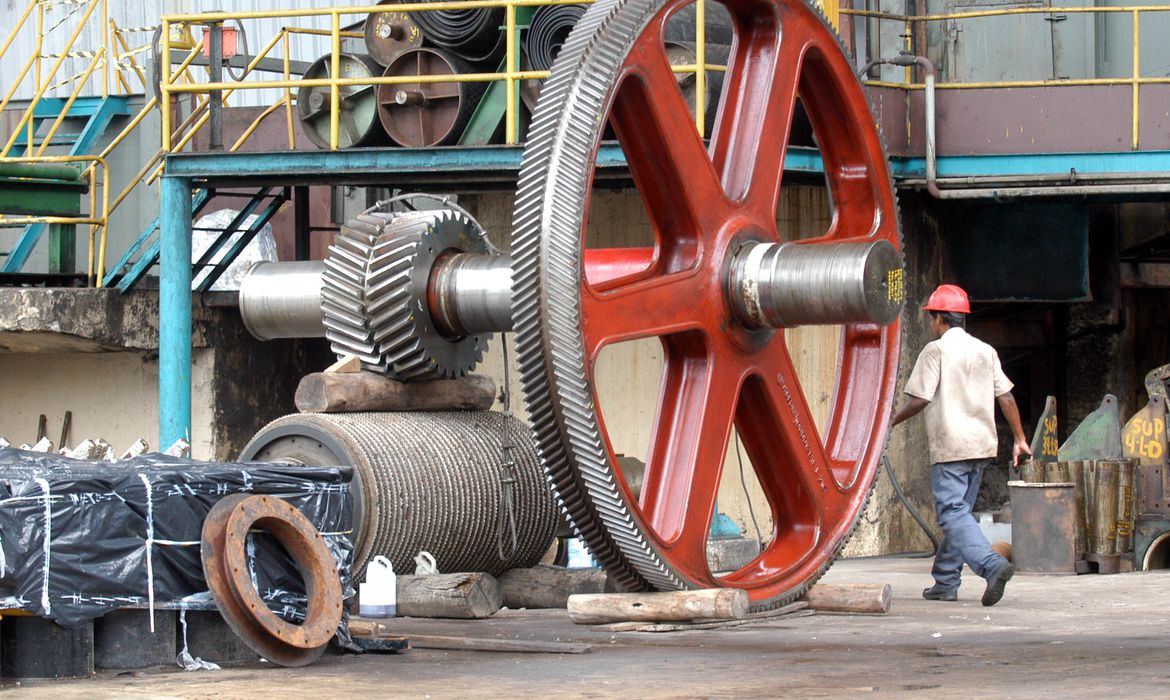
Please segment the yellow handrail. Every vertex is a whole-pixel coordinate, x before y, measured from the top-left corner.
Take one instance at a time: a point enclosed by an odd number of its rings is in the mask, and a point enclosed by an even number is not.
[[[276,89],[286,93],[282,102],[287,110],[286,122],[291,147],[295,140],[292,106],[294,88],[317,87],[329,89],[329,141],[331,149],[338,149],[340,132],[341,87],[428,83],[492,82],[503,81],[505,85],[505,142],[513,145],[518,139],[516,124],[518,81],[546,78],[548,71],[526,71],[520,69],[516,8],[554,5],[577,4],[583,0],[441,0],[388,5],[238,12],[217,12],[167,15],[162,18],[162,51],[165,56],[170,49],[170,27],[181,24],[203,25],[234,20],[329,17],[330,30],[284,28],[277,38],[284,41],[284,61],[288,62],[288,32],[330,37],[330,69],[328,78],[293,80],[286,66],[282,79],[242,82],[228,81],[182,84],[172,77],[165,62],[161,68],[162,118],[164,125],[171,125],[171,97],[182,94],[201,94],[213,91],[226,91]],[[341,40],[343,36],[361,36],[356,32],[342,32],[341,16],[396,12],[408,13],[435,10],[479,9],[484,8],[503,8],[505,12],[505,68],[502,72],[460,74],[447,76],[380,76],[368,78],[340,78]],[[705,0],[699,0],[696,15],[697,57],[692,65],[672,66],[672,71],[694,73],[696,77],[696,96],[695,117],[697,129],[705,133],[706,70],[718,70],[724,67],[706,65],[705,42]],[[177,143],[171,137],[172,128],[162,129],[162,149],[167,152],[176,152],[190,142],[190,134],[183,135]],[[267,55],[273,43],[256,55],[258,59]],[[203,127],[202,122],[195,126],[195,131]]]
[[[1130,14],[1132,18],[1132,74],[1126,78],[1063,78],[1039,80],[944,82],[936,83],[935,88],[940,90],[1054,87],[1058,86],[1127,85],[1131,90],[1131,149],[1138,150],[1140,140],[1140,90],[1143,85],[1170,84],[1170,77],[1142,77],[1140,73],[1141,35],[1141,17],[1142,13],[1170,12],[1170,5],[1128,6],[1102,7],[1021,7],[920,15],[910,15],[866,10],[840,9],[842,15],[903,23],[907,27],[905,35],[912,36],[912,24],[957,20],[964,20],[1017,15],[1095,14]],[[912,82],[909,67],[903,83],[867,79],[866,85],[878,87],[892,87],[906,89],[924,89],[925,84]]]

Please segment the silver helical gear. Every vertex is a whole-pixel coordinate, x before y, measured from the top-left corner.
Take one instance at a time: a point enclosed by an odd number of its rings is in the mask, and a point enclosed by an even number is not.
[[[488,249],[476,223],[463,213],[445,209],[394,214],[373,247],[366,288],[368,318],[374,331],[373,337],[392,375],[403,380],[415,380],[462,377],[481,360],[490,335],[486,334],[456,338],[446,338],[437,330],[427,307],[427,288],[433,266],[441,254],[454,252],[487,254]]]
[[[446,338],[436,329],[427,307],[427,286],[432,268],[439,256],[447,252],[488,253],[488,248],[475,221],[461,212],[444,209],[406,212],[366,212],[345,224],[326,258],[322,302],[327,337],[338,356],[358,355],[364,369],[410,381],[464,376],[481,360],[490,335]]]

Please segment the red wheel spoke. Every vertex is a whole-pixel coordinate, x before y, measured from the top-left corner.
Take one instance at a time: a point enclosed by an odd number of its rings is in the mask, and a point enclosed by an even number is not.
[[[701,334],[691,333],[664,338],[666,365],[662,390],[643,481],[641,500],[642,513],[665,548],[690,571],[706,571],[706,545],[726,449],[733,421],[742,372],[723,353],[711,352]]]
[[[744,198],[749,208],[761,222],[773,220],[780,190],[784,163],[804,58],[811,41],[804,15],[785,12],[780,15],[781,26],[779,34],[774,22],[741,23],[741,41],[728,69],[723,112],[712,136],[712,155],[726,192],[733,199]]]
[[[694,239],[700,231],[713,231],[727,211],[727,203],[713,166],[682,94],[675,86],[675,78],[663,46],[660,24],[652,23],[633,48],[628,64],[631,68],[618,89],[610,116],[635,181],[663,247],[669,248],[678,237]]]
[[[813,534],[813,540],[822,523],[838,521],[849,504],[848,495],[837,484],[828,452],[825,448],[790,356],[779,338],[766,349],[757,364],[759,375],[744,386],[744,410],[740,411],[738,426],[753,463],[771,465],[765,470],[757,470],[760,482],[778,516],[781,532]]]
[[[649,337],[668,335],[703,326],[705,321],[701,314],[702,306],[697,303],[712,294],[706,279],[691,270],[638,281],[611,291],[600,294],[585,290],[582,295],[582,315],[587,357],[592,361],[600,349],[608,344]]]
[[[888,173],[880,145],[875,147],[872,141],[877,138],[870,124],[859,121],[855,115],[865,115],[867,119],[872,119],[864,92],[859,90],[846,91],[831,89],[829,85],[852,79],[853,65],[829,37],[820,37],[805,59],[801,98],[807,109],[814,132],[833,139],[833,148],[825,148],[823,141],[821,151],[827,181],[834,203],[834,219],[827,237],[837,239],[869,235],[881,227],[884,237],[896,236],[893,195],[888,183]]]
[[[596,290],[611,288],[614,283],[626,278],[648,272],[654,262],[655,249],[646,247],[636,248],[614,248],[588,249],[584,251],[584,264],[586,280],[590,286]]]

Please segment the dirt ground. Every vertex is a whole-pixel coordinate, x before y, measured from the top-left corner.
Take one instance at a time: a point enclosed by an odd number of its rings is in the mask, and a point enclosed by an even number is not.
[[[838,583],[891,583],[894,605],[889,615],[816,615],[719,630],[660,633],[610,633],[572,624],[564,611],[503,611],[489,621],[393,620],[394,633],[584,642],[591,646],[588,654],[530,654],[413,649],[396,655],[330,656],[304,669],[282,669],[263,664],[212,671],[185,672],[177,668],[118,674],[101,673],[90,679],[7,684],[5,697],[93,700],[130,697],[169,698],[473,698],[490,697],[761,698],[1168,698],[1170,689],[1170,571],[1075,577],[1016,576],[999,605],[986,609],[979,604],[984,582],[969,574],[957,603],[923,601],[919,591],[929,583],[930,559],[845,559],[832,569],[825,580]]]

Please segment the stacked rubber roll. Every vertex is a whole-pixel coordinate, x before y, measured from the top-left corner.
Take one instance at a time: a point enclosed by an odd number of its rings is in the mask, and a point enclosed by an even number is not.
[[[504,54],[504,34],[501,30],[505,18],[504,7],[486,7],[473,9],[437,10],[414,13],[416,22],[422,30],[427,40],[435,46],[448,51],[452,54],[472,63],[498,63]],[[407,3],[412,0],[400,0]]]
[[[381,554],[390,558],[396,571],[413,572],[413,558],[421,549],[433,553],[441,572],[483,571],[498,575],[510,569],[536,566],[552,543],[560,518],[545,479],[530,431],[524,423],[495,412],[477,412],[306,414],[285,416],[269,424],[244,448],[244,460],[320,463],[329,460],[355,467],[354,577],[360,580],[371,557]],[[506,423],[516,463],[513,508],[516,517],[517,549],[508,559],[500,559],[496,526],[504,503],[501,494],[501,440]]]
[[[529,29],[525,36],[524,46],[527,57],[532,70],[545,71],[551,69],[555,57],[566,40],[570,32],[585,12],[586,5],[550,5],[537,8],[533,15]]]
[[[347,86],[342,88],[338,146],[342,148],[391,144],[404,147],[426,148],[463,142],[474,145],[498,141],[500,133],[468,128],[484,98],[488,82],[429,82],[428,77],[497,71],[505,51],[504,10],[501,6],[469,9],[408,12],[395,10],[371,13],[365,23],[365,42],[369,56],[342,55],[341,74],[345,77],[422,77],[420,81],[373,86]],[[541,6],[534,10],[529,28],[522,35],[521,67],[525,70],[549,71],[559,51],[586,9],[581,4]],[[307,137],[320,148],[330,148],[331,90],[326,87],[302,87],[297,94],[298,112]],[[693,64],[696,46],[696,12],[694,4],[680,8],[667,22],[664,37],[669,60],[676,65]],[[719,3],[709,3],[705,15],[706,64],[726,65],[734,33],[729,12]],[[724,73],[714,69],[706,73],[704,101],[708,134],[716,116]],[[304,78],[328,78],[333,63],[330,54],[315,60]],[[521,83],[521,96],[529,110],[534,109],[540,88],[540,81],[528,80]],[[679,86],[694,111],[696,82],[693,74],[678,73]]]

